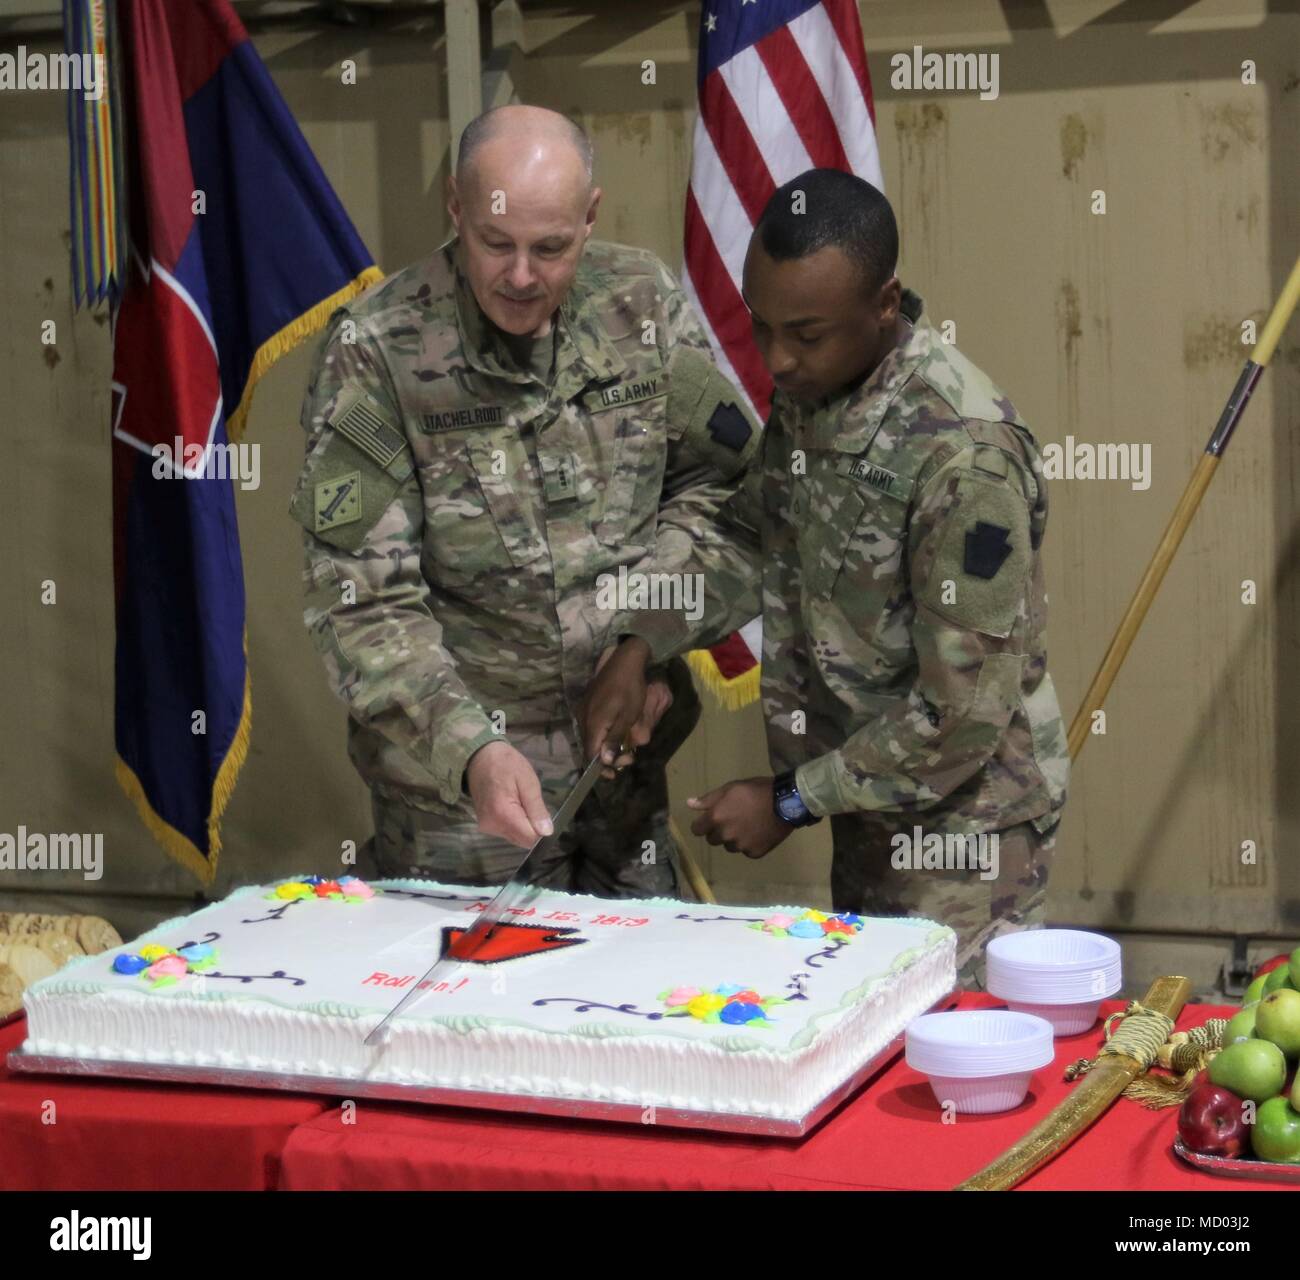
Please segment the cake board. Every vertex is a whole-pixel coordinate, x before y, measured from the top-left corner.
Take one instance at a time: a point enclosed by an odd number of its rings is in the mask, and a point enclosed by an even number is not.
[[[63,1057],[12,1050],[7,1057],[8,1070],[16,1073],[102,1077],[160,1083],[289,1091],[352,1099],[365,1098],[429,1106],[443,1106],[587,1120],[661,1126],[765,1137],[798,1139],[806,1136],[843,1102],[896,1058],[904,1046],[902,1033],[800,1118],[785,1120],[733,1113],[654,1107],[652,1121],[647,1121],[645,1105],[425,1086],[231,1068],[189,1066]],[[956,989],[933,1004],[928,1013],[954,1007],[960,993]]]

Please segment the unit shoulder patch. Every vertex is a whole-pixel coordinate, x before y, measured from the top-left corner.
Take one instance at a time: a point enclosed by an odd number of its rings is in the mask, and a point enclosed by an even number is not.
[[[353,472],[317,483],[314,489],[314,532],[319,533],[361,520],[362,512],[361,492],[362,480],[360,472]]]

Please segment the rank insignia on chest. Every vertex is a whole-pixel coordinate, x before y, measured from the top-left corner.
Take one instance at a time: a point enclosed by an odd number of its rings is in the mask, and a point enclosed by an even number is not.
[[[541,461],[543,471],[545,496],[548,504],[562,503],[577,498],[575,466],[572,455],[562,455],[558,457],[550,456],[542,456]]]
[[[498,426],[504,424],[506,411],[504,406],[492,405],[474,405],[449,409],[421,415],[420,422],[421,430],[427,434],[485,426]]]
[[[626,381],[590,392],[584,398],[587,409],[594,412],[625,406],[666,395],[667,391],[658,375],[631,381]]]
[[[361,518],[361,477],[358,471],[316,484],[314,492],[314,530],[319,533],[351,523]]]
[[[861,458],[843,458],[836,464],[836,473],[851,478],[892,496],[898,496],[899,477],[893,472]]]

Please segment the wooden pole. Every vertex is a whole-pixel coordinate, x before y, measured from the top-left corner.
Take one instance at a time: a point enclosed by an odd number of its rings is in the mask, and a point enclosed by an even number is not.
[[[1226,404],[1205,451],[1186,488],[1069,728],[1068,742],[1071,759],[1077,758],[1091,733],[1093,716],[1102,706],[1216,470],[1221,457],[1263,371],[1270,360],[1300,299],[1300,257],[1295,265]]]

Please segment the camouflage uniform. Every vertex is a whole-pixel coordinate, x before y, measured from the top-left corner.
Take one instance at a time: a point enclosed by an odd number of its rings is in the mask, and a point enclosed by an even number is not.
[[[1068,778],[1068,753],[1044,646],[1046,602],[1040,553],[1048,496],[1037,445],[1002,392],[923,321],[921,299],[905,290],[901,341],[863,385],[813,410],[777,392],[766,430],[761,471],[733,504],[744,521],[762,527],[762,702],[774,771],[794,769],[800,795],[814,815],[832,815],[834,908],[929,916],[957,928],[962,981],[982,986],[982,947],[1000,931],[1041,923],[1049,863]],[[999,833],[999,873],[894,868],[894,836]],[[657,656],[673,651],[662,631],[651,642]]]
[[[335,690],[349,707],[349,755],[371,789],[376,822],[375,858],[384,874],[426,873],[485,884],[504,880],[520,860],[517,848],[479,834],[462,778],[471,753],[502,736],[531,760],[552,812],[576,779],[583,750],[575,714],[602,651],[626,629],[627,617],[599,593],[603,574],[674,572],[703,553],[711,575],[723,581],[750,568],[742,553],[712,525],[757,450],[757,435],[708,355],[707,341],[683,294],[658,259],[640,250],[591,241],[557,316],[550,383],[516,362],[501,334],[483,315],[458,267],[455,241],[375,286],[335,313],[317,356],[302,414],[309,448],[290,511],[305,530],[307,623]],[[607,894],[670,892],[676,887],[663,766],[699,716],[693,687],[679,662],[668,673],[676,701],[635,767],[613,782],[600,782],[543,876],[548,884]],[[717,636],[708,599],[694,629],[703,640]]]

